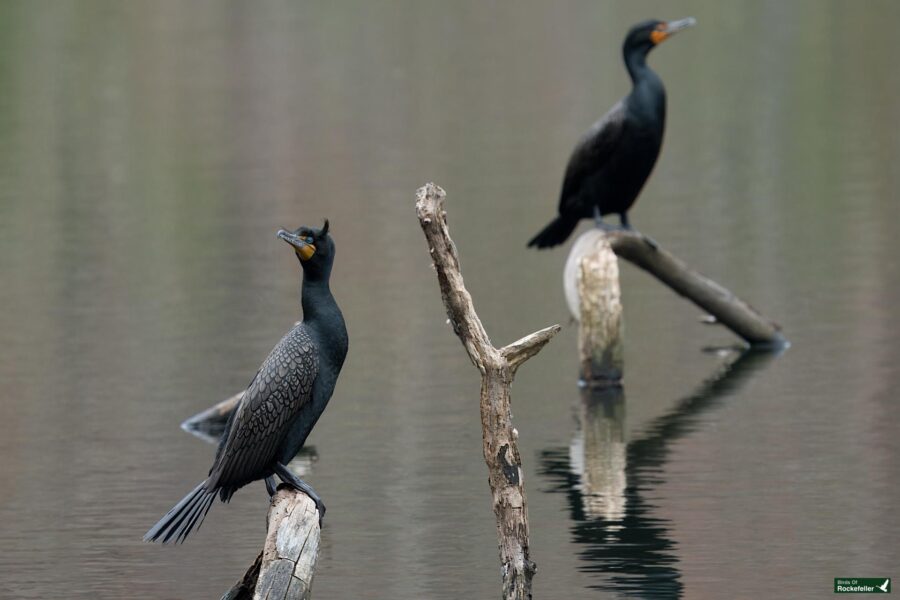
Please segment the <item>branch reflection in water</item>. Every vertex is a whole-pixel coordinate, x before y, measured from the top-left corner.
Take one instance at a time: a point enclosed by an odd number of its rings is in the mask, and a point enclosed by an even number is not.
[[[551,448],[541,452],[541,475],[556,485],[549,491],[566,493],[572,521],[573,540],[585,548],[579,554],[584,571],[606,575],[604,579],[592,587],[630,597],[680,597],[684,591],[668,520],[654,516],[654,506],[645,497],[648,491],[661,482],[671,443],[694,431],[700,415],[737,391],[753,374],[766,366],[776,353],[747,350],[733,356],[692,394],[678,402],[672,411],[652,421],[641,436],[625,443],[625,393],[622,387],[583,388],[577,410],[579,426],[569,448]]]

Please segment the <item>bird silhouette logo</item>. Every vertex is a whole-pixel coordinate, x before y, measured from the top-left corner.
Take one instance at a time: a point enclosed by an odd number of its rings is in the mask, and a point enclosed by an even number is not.
[[[889,593],[890,582],[890,578],[887,578],[881,586],[877,586],[882,592]]]

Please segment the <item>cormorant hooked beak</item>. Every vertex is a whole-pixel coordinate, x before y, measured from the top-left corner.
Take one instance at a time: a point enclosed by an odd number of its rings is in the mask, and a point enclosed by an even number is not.
[[[293,247],[297,255],[301,261],[306,261],[312,258],[316,251],[316,247],[312,243],[313,238],[311,236],[301,237],[297,234],[286,230],[282,228],[277,231],[277,237],[285,241]]]
[[[696,24],[696,19],[692,17],[688,17],[683,19],[662,23],[650,34],[651,40],[655,46],[678,32]]]

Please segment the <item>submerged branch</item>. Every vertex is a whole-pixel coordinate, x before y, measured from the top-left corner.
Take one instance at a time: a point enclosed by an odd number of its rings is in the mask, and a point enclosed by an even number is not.
[[[228,420],[237,407],[244,393],[240,392],[185,420],[180,426],[183,430],[208,442],[217,443],[226,426]]]

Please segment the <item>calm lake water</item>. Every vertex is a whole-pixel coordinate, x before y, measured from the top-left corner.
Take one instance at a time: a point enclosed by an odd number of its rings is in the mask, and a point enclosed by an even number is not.
[[[512,392],[532,528],[535,598],[830,598],[834,577],[900,577],[900,410],[895,391],[900,383],[900,209],[899,2],[695,2],[644,2],[258,2],[2,2],[0,15],[0,598],[217,598],[244,572],[262,544],[267,501],[261,482],[214,507],[201,531],[180,548],[143,544],[141,535],[206,474],[214,449],[178,429],[181,420],[242,389],[275,342],[299,316],[297,260],[274,232],[329,217],[338,247],[333,289],[347,319],[352,346],[334,398],[309,440],[318,457],[308,478],[329,505],[314,591],[317,598],[495,598],[500,593],[495,531],[481,450],[477,375],[448,326],[413,205],[415,189],[431,179],[447,189],[450,220],[469,288],[495,344],[559,321],[565,330],[520,372]],[[560,280],[567,251],[527,252],[524,244],[554,213],[564,163],[580,132],[629,89],[619,50],[626,27],[643,18],[690,16],[700,24],[656,50],[650,61],[668,86],[669,122],[662,157],[632,216],[635,226],[781,323],[793,346],[781,355],[737,355],[731,333],[699,324],[699,311],[629,265],[622,267],[627,346],[625,392],[583,395],[577,386],[576,329],[569,323]]]

